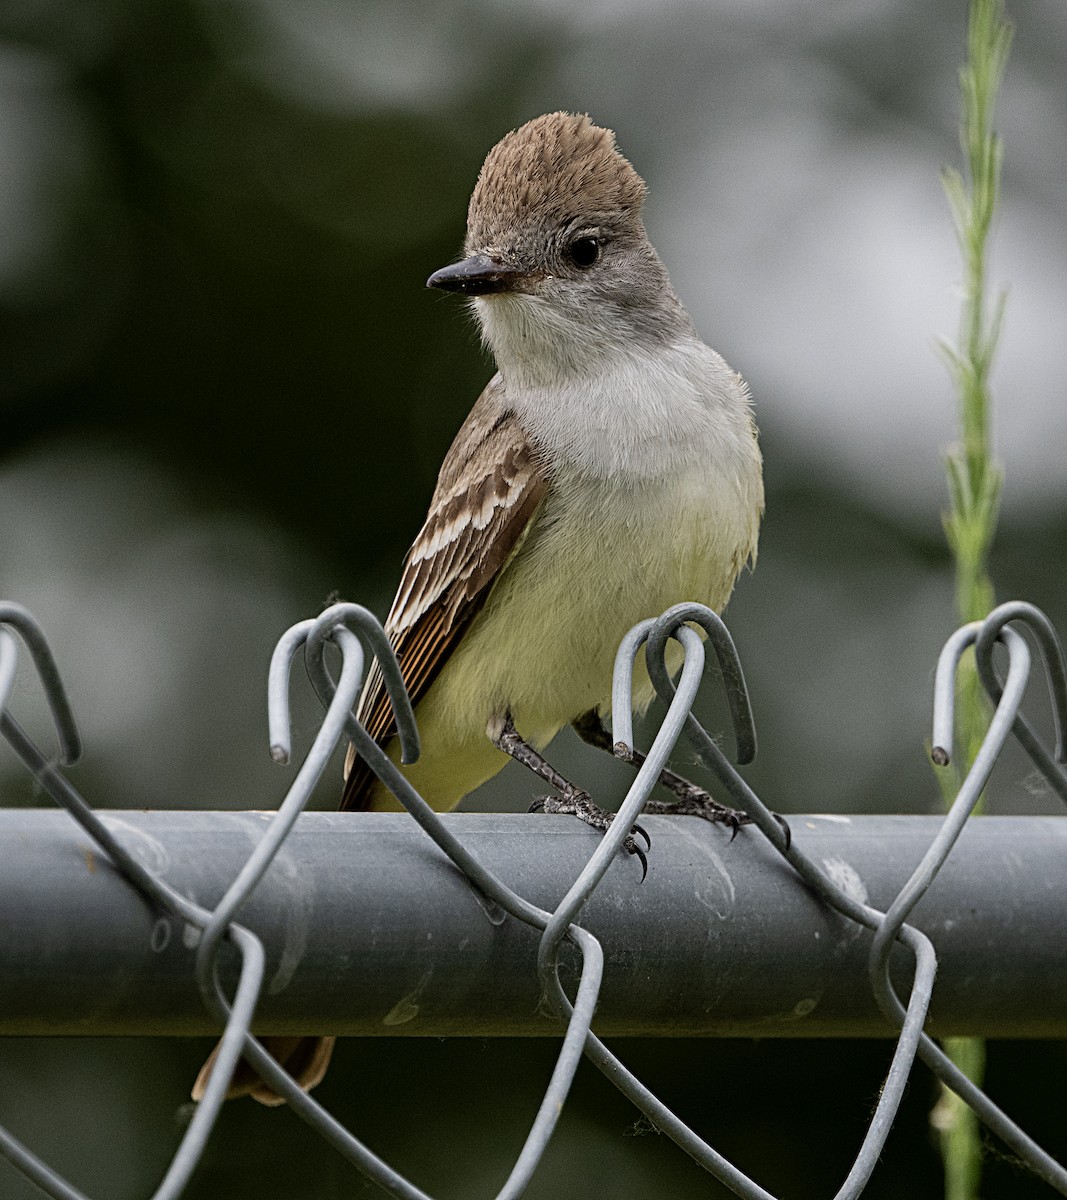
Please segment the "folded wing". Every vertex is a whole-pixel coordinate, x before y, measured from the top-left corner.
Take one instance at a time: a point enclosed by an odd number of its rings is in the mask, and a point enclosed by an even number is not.
[[[507,404],[499,375],[487,386],[455,439],[443,463],[426,520],[406,558],[402,579],[385,625],[413,705],[417,705],[484,604],[496,578],[518,546],[545,494],[546,481],[535,451]],[[385,747],[397,730],[379,666],[374,662],[357,709],[357,717],[378,744]],[[375,776],[350,745],[345,768],[346,781],[340,807],[344,810],[366,809]]]

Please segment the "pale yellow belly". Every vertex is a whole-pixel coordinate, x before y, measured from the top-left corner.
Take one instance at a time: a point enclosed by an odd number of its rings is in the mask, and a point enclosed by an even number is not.
[[[754,517],[710,500],[696,488],[671,494],[658,490],[639,498],[616,490],[577,517],[571,507],[560,520],[561,497],[550,497],[519,554],[506,566],[483,609],[416,710],[423,747],[419,762],[403,771],[434,808],[447,809],[503,767],[508,759],[490,743],[485,730],[491,718],[510,710],[520,735],[540,749],[564,726],[589,709],[609,710],[613,664],[619,641],[634,624],[679,602],[697,600],[719,611],[725,605],[740,567],[754,548]],[[635,675],[634,704],[643,711],[653,692],[640,655]],[[373,807],[396,807],[382,788],[373,797]]]

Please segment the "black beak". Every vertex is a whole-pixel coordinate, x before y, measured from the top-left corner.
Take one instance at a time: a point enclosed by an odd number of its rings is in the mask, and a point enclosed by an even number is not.
[[[438,270],[428,278],[426,286],[473,296],[485,295],[520,290],[521,281],[528,278],[528,274],[519,268],[500,263],[483,254],[477,254]]]

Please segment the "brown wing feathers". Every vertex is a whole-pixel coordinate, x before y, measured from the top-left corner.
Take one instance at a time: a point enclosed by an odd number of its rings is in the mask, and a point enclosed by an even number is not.
[[[496,379],[486,388],[455,440],[443,464],[426,521],[407,556],[402,579],[385,627],[396,653],[413,705],[425,694],[489,594],[495,578],[515,548],[544,495],[545,481],[534,450],[518,423],[503,403],[501,383]],[[379,667],[374,663],[356,713],[373,739],[384,747],[395,734],[395,724]],[[341,809],[365,809],[375,776],[350,747]]]

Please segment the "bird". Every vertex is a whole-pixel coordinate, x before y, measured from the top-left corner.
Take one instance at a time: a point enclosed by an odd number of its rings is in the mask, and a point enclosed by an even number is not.
[[[409,551],[385,626],[413,704],[422,748],[417,762],[399,768],[433,809],[448,811],[514,757],[557,790],[534,805],[548,812],[569,812],[602,829],[613,817],[553,768],[541,752],[566,724],[595,745],[612,748],[602,720],[610,713],[612,666],[618,643],[633,625],[680,602],[696,600],[721,613],[745,564],[754,565],[764,502],[762,459],[749,390],[744,381],[698,334],[642,224],[647,185],[616,145],[615,134],[586,115],[552,111],[504,135],[486,157],[469,202],[463,257],[429,276],[426,286],[467,297],[496,369],[446,454],[424,523]],[[333,1048],[333,1037],[263,1039],[305,1090],[322,1080]],[[350,746],[340,807],[350,811],[399,811],[401,805]],[[396,728],[380,669],[373,665],[356,711],[363,728],[399,763]],[[683,811],[736,825],[748,819],[666,770],[660,778],[682,803],[660,802],[660,811]],[[241,1060],[229,1091],[275,1105],[284,1101]],[[635,666],[634,709],[642,712],[655,692],[642,662]],[[202,1095],[212,1060],[208,1060],[192,1094]],[[624,846],[646,861],[631,832]],[[676,671],[682,655],[675,645],[667,667]]]

